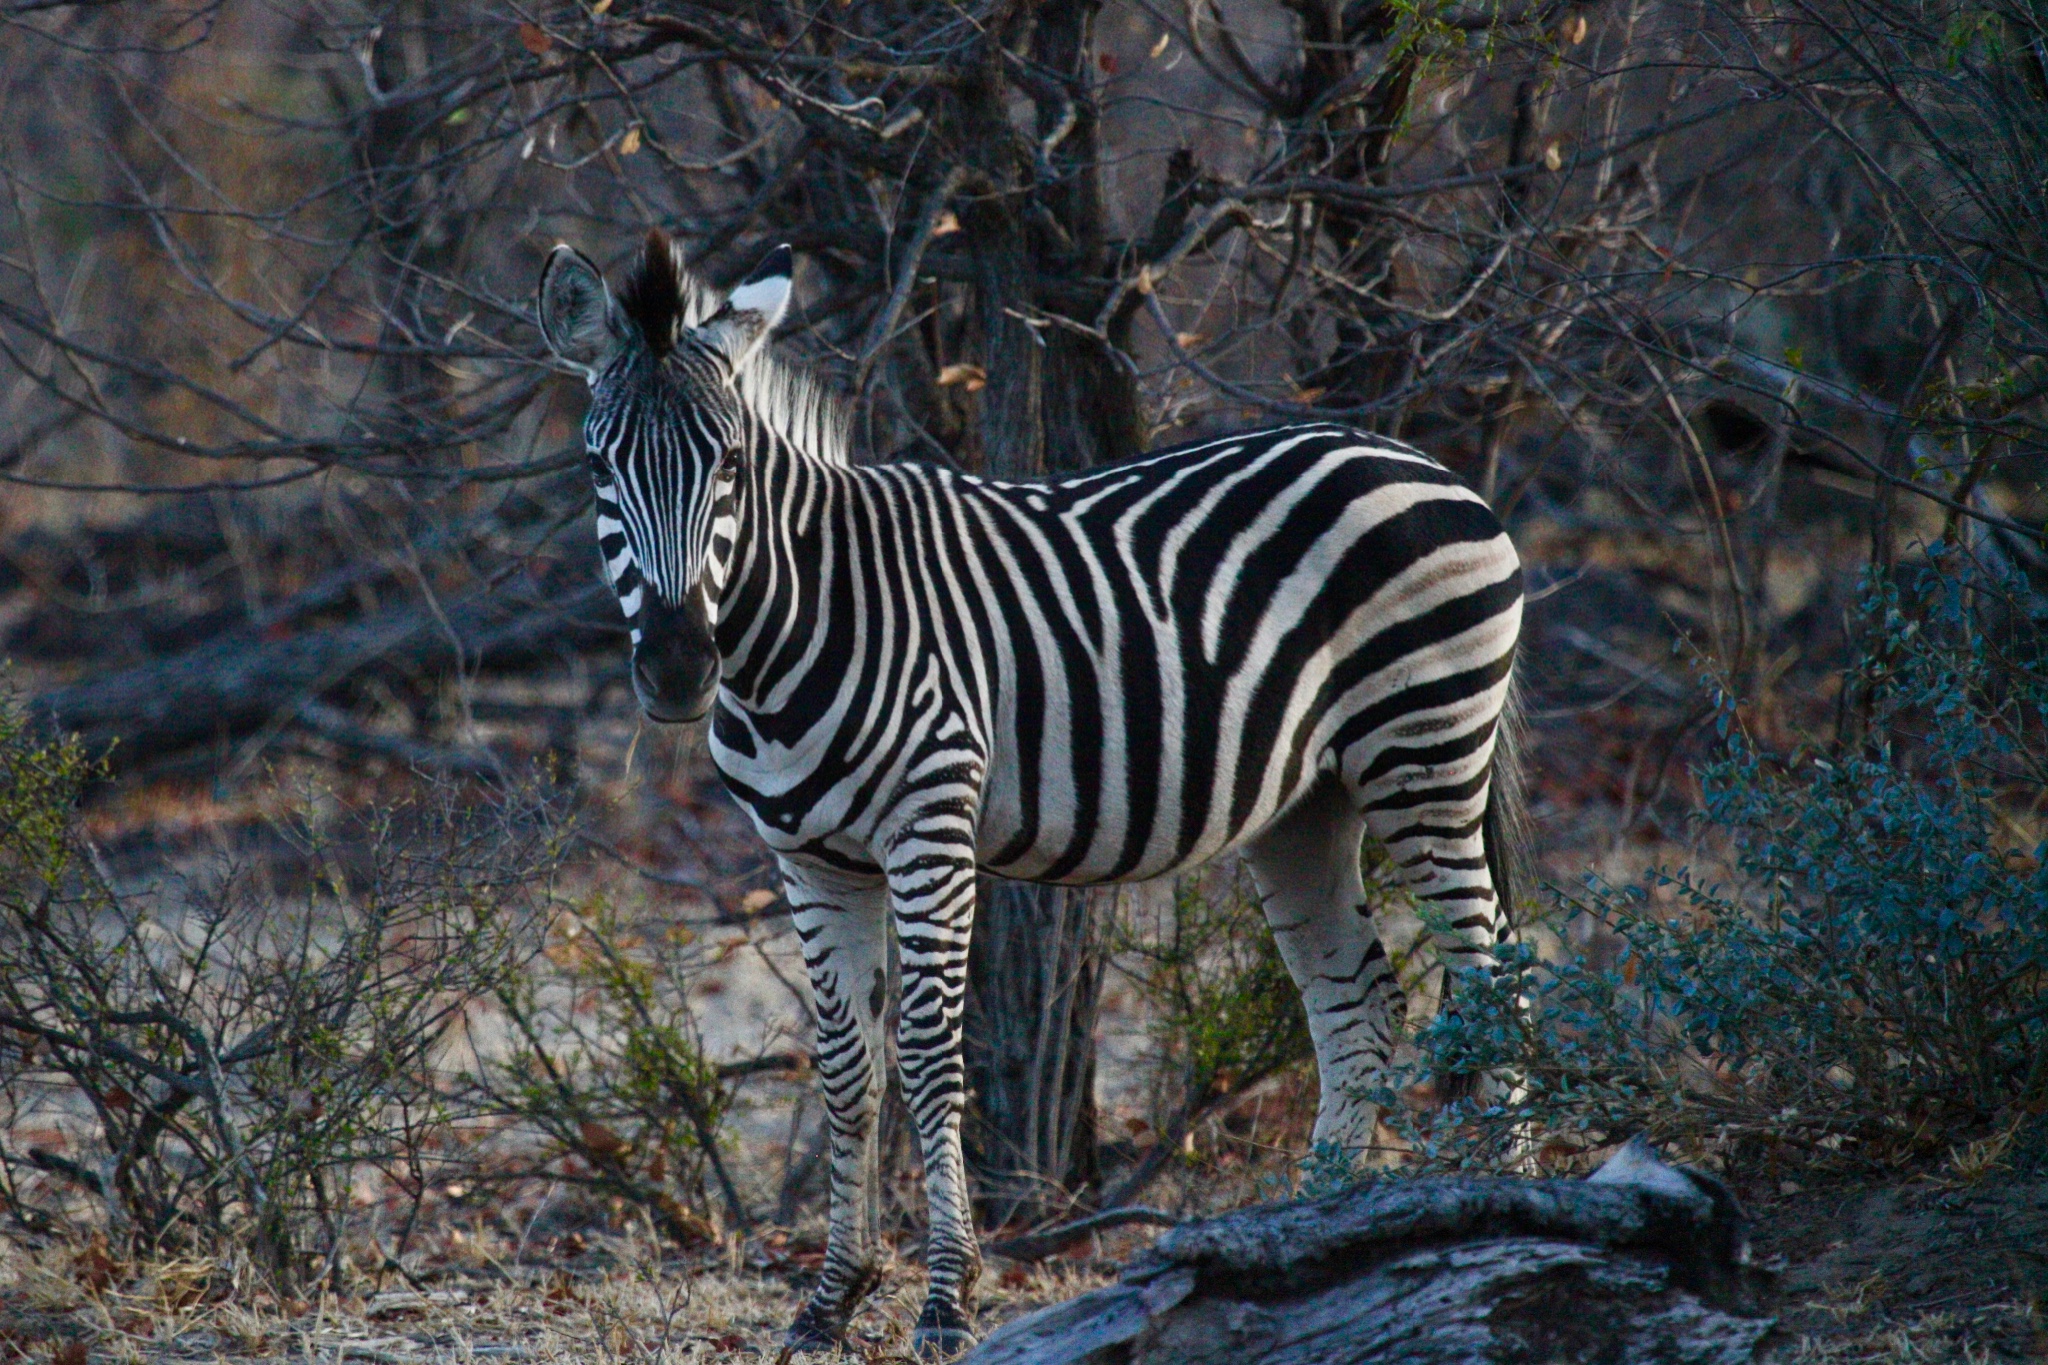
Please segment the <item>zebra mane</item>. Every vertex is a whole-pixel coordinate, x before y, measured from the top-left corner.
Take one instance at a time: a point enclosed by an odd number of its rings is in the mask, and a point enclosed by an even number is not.
[[[699,326],[721,307],[724,299],[697,279],[683,264],[681,247],[658,227],[649,230],[638,262],[626,279],[618,297],[623,310],[638,329],[651,351],[658,357],[671,353],[682,331]]]
[[[828,464],[850,466],[851,415],[842,399],[813,374],[780,358],[765,346],[756,351],[738,380],[739,395],[760,421],[801,452]],[[706,285],[684,266],[682,248],[657,227],[649,231],[639,260],[619,294],[620,304],[656,357],[670,354],[683,332],[702,326],[724,308],[726,295]]]
[[[849,466],[853,463],[850,450],[851,414],[845,401],[810,371],[782,360],[763,346],[741,372],[737,385],[741,398],[761,422],[803,454],[830,465]]]

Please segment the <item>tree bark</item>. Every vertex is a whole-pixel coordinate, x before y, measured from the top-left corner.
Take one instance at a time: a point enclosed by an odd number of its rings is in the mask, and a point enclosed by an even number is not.
[[[1453,1178],[1374,1182],[1330,1198],[1258,1207],[1176,1229],[1127,1265],[1119,1283],[1019,1319],[992,1335],[962,1365],[1358,1365],[1396,1359],[1416,1365],[1491,1360],[1601,1360],[1623,1365],[1738,1365],[1752,1360],[1774,1322],[1763,1312],[1769,1277],[1749,1265],[1744,1215],[1718,1181],[1665,1166],[1638,1140],[1586,1181]]]
[[[1099,921],[1104,893],[1078,888],[1033,885],[983,878],[977,929],[970,954],[967,1026],[968,1072],[973,1101],[965,1138],[986,1225],[1038,1220],[1098,1183],[1095,1024],[1104,963]]]
[[[981,175],[1013,193],[980,196],[967,213],[987,382],[977,435],[983,469],[997,477],[1030,478],[1123,458],[1143,449],[1143,426],[1135,383],[1112,355],[1092,339],[1025,321],[1049,310],[1033,282],[1059,278],[1083,287],[1109,274],[1091,68],[1096,0],[1058,0],[1020,10],[1028,31],[1008,35],[1028,46],[1036,114],[1037,165],[1020,167],[1005,103],[1013,70],[986,69],[987,88],[968,101],[988,128],[973,143],[986,152]],[[966,1043],[970,1107],[965,1139],[984,1224],[995,1227],[1063,1211],[1098,1181],[1094,1025],[1103,970],[1100,893],[1078,888],[1022,885],[984,877],[969,967]]]

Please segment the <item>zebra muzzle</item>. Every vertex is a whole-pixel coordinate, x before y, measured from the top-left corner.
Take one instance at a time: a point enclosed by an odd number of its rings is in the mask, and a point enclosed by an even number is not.
[[[720,681],[720,660],[708,626],[687,608],[674,608],[652,599],[651,593],[637,623],[641,636],[633,651],[632,681],[639,702],[648,718],[663,723],[695,721],[708,713]]]

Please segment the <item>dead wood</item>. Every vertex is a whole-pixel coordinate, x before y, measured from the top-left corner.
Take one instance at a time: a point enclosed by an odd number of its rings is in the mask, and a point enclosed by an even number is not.
[[[1733,1365],[1751,1359],[1773,1322],[1759,1307],[1768,1286],[1749,1262],[1743,1215],[1725,1189],[1709,1177],[1664,1166],[1639,1139],[1585,1181],[1453,1178],[1386,1181],[1323,1199],[1257,1207],[1175,1229],[1128,1265],[1118,1283],[1008,1324],[967,1358],[967,1365],[1322,1365],[1397,1359],[1408,1362],[1581,1359]]]
[[[426,675],[456,667],[509,666],[547,653],[606,641],[609,590],[596,582],[554,590],[538,581],[527,579],[471,592],[442,604],[416,603],[391,607],[345,623],[280,636],[242,626],[176,654],[43,693],[32,708],[56,733],[77,733],[89,753],[104,754],[115,767],[129,767],[193,746],[235,737],[302,716],[306,704],[377,668]],[[332,715],[312,711],[314,728]]]
[[[1121,1226],[1140,1224],[1167,1227],[1177,1226],[1182,1220],[1167,1211],[1141,1206],[1119,1206],[1039,1231],[1024,1234],[990,1243],[985,1249],[991,1254],[1014,1260],[1029,1262],[1046,1259],[1060,1253],[1091,1234]]]

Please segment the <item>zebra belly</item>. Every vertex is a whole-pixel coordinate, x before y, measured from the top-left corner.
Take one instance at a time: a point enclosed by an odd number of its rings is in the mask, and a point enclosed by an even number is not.
[[[1321,770],[1312,763],[1303,766],[1301,782],[1269,801],[1259,803],[1241,819],[1220,827],[1207,827],[1192,841],[1169,839],[1157,831],[1145,838],[1135,860],[1125,851],[1127,840],[1096,838],[1076,810],[1040,807],[1046,828],[1059,831],[1015,854],[1016,834],[985,820],[979,838],[979,857],[984,870],[1009,879],[1067,885],[1099,885],[1146,881],[1191,870],[1230,853],[1274,823],[1314,786]],[[1001,807],[1006,773],[992,772],[988,794],[991,806]],[[1085,844],[1087,850],[1075,861],[1076,846]]]

